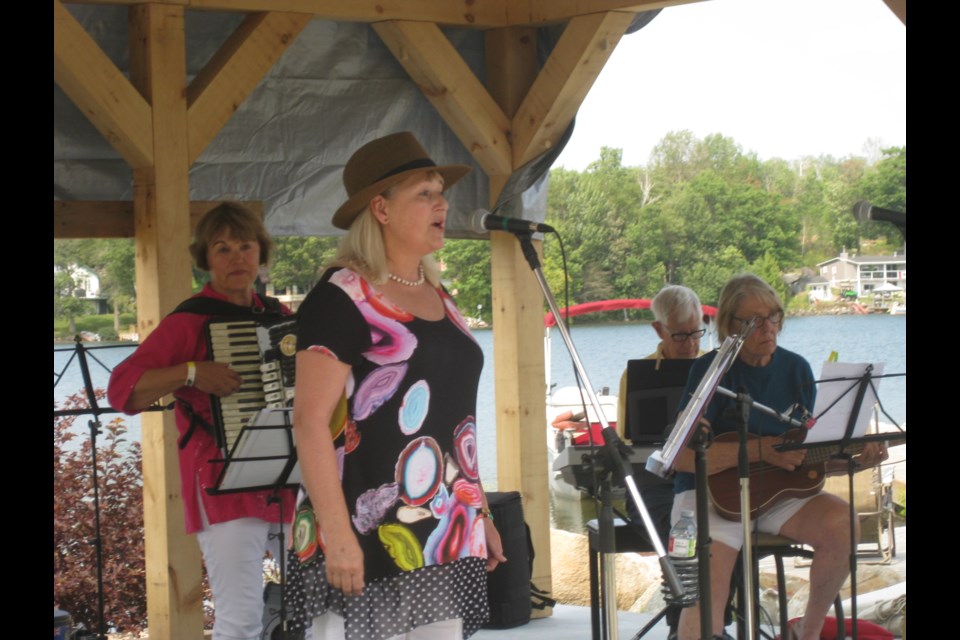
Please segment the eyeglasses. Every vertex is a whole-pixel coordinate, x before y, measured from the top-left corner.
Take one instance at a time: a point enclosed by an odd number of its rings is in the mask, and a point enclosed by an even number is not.
[[[673,341],[678,343],[682,343],[689,339],[698,340],[705,335],[706,329],[701,329],[693,332],[681,332],[671,333],[670,336]]]
[[[767,316],[761,316],[757,315],[753,317],[758,327],[762,325],[765,321],[771,325],[777,326],[781,323],[784,317],[784,313],[782,311],[778,311]],[[750,321],[750,319],[745,319],[733,316],[733,319],[742,323],[746,323]]]

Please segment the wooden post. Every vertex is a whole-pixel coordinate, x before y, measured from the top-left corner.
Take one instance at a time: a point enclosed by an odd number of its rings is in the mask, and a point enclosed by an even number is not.
[[[183,6],[145,4],[130,8],[131,80],[152,106],[153,164],[134,170],[134,222],[137,270],[138,330],[142,340],[177,303],[191,294],[191,274],[189,253],[190,227],[184,14]],[[198,639],[203,637],[202,578],[199,549],[194,536],[185,534],[174,418],[169,412],[143,414],[142,421],[145,544],[149,633],[152,639]]]
[[[531,580],[542,590],[552,591],[549,508],[549,492],[546,439],[545,384],[543,344],[543,297],[533,273],[522,255],[518,241],[511,233],[491,232],[491,247],[495,381],[497,428],[498,484],[499,490],[519,490],[523,497],[524,511],[536,552]],[[508,28],[486,32],[487,85],[491,95],[511,119],[536,76],[536,32],[529,28]],[[495,202],[509,176],[489,175],[490,204]],[[534,617],[549,616],[552,610],[534,610]]]

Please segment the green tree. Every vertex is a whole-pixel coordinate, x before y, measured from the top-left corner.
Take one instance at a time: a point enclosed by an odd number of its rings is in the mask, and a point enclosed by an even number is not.
[[[445,286],[455,297],[458,307],[463,315],[474,317],[478,315],[485,321],[490,322],[492,307],[490,245],[487,241],[461,239],[459,240],[447,240],[444,247],[436,255],[444,270],[442,274]]]
[[[751,264],[749,270],[756,275],[765,281],[777,292],[785,306],[788,304],[790,295],[788,286],[783,279],[781,267],[771,252],[767,252],[762,256]]]
[[[876,206],[906,213],[906,147],[893,147],[882,150],[883,158],[865,171],[859,187],[861,197]],[[892,223],[875,221],[871,221],[863,224],[862,235],[868,238],[884,238],[889,246],[897,247],[902,243],[903,239],[898,230]]]
[[[135,251],[133,239],[128,238],[115,239],[88,239],[54,240],[54,263],[64,269],[73,264],[85,267],[95,272],[100,281],[100,294],[106,299],[113,309],[114,319],[114,330],[119,332],[120,312],[134,310],[135,288]]]
[[[708,262],[698,262],[685,271],[684,285],[694,290],[698,295],[702,303],[714,305],[718,303],[720,293],[725,283],[734,275],[744,270],[747,263],[740,250],[730,244],[717,254]]]
[[[339,239],[334,237],[314,237],[279,237],[274,239],[275,247],[274,257],[269,270],[269,278],[276,290],[293,289],[295,288],[301,292],[307,292],[315,285],[319,278],[322,266],[334,257]]]

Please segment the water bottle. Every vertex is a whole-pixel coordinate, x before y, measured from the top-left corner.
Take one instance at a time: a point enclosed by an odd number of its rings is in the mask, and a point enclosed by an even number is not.
[[[685,559],[696,557],[697,528],[694,512],[689,510],[682,510],[680,519],[674,524],[669,533],[669,548],[668,552],[671,557]]]
[[[680,518],[671,529],[669,535],[668,554],[679,581],[683,589],[683,594],[674,594],[669,588],[664,579],[662,586],[662,592],[667,603],[686,607],[695,604],[698,599],[698,560],[696,556],[697,540],[697,528],[694,511],[689,510],[682,510]]]

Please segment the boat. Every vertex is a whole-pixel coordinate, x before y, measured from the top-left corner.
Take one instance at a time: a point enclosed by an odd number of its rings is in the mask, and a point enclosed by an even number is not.
[[[558,322],[551,311],[544,316],[545,336],[545,359],[547,378],[546,402],[548,463],[551,492],[555,498],[578,500],[586,496],[583,492],[564,479],[563,466],[569,463],[568,456],[562,456],[562,452],[573,445],[580,446],[602,443],[602,421],[590,402],[587,393],[576,386],[567,386],[554,389],[550,382],[551,329]],[[639,299],[614,299],[577,304],[560,310],[560,316],[567,318],[593,313],[632,309],[650,309],[651,299]],[[603,416],[608,425],[615,428],[618,414],[618,396],[607,387],[595,390]],[[715,317],[718,309],[708,305],[703,305],[704,316]]]
[[[894,301],[889,308],[889,315],[906,315],[906,302],[901,303],[896,301]]]

